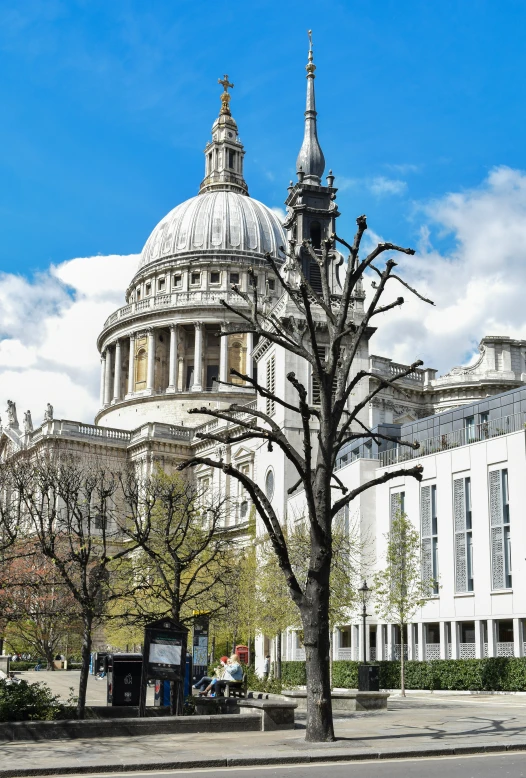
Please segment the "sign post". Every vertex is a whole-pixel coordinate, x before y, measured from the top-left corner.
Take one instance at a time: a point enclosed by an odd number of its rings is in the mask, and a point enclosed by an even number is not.
[[[145,715],[147,684],[149,679],[160,680],[167,680],[171,682],[171,714],[182,715],[183,709],[183,689],[185,673],[188,629],[171,618],[165,618],[149,624],[145,628],[143,659],[139,707],[139,717]]]

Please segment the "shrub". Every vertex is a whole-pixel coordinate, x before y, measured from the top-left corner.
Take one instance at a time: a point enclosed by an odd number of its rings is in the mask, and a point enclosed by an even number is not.
[[[43,720],[54,720],[61,715],[63,708],[58,697],[52,695],[51,691],[44,683],[36,683],[30,684],[23,680],[18,684],[10,684],[4,680],[0,680],[0,722]]]
[[[413,690],[499,691],[526,691],[526,658],[512,658],[496,657],[480,659],[417,661],[406,661],[406,688]],[[348,688],[357,688],[359,663],[354,661],[333,661],[333,687]],[[400,663],[396,661],[380,661],[376,663],[379,667],[380,689],[400,689]],[[305,662],[284,662],[283,667],[287,666],[287,680],[283,679],[283,685],[305,685]]]
[[[281,680],[276,678],[260,678],[252,668],[247,668],[247,678],[248,690],[255,692],[260,692],[277,694],[281,693],[283,684]]]
[[[306,670],[304,661],[284,661],[282,664],[282,684],[283,688],[288,688],[296,686],[302,686],[306,685]]]
[[[22,661],[11,661],[9,666],[11,671],[22,671],[33,670],[36,664],[36,661],[26,661],[20,660]]]

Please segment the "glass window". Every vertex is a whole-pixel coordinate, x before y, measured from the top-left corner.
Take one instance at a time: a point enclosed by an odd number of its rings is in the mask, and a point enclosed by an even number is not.
[[[230,284],[239,284],[240,278],[240,276],[238,272],[231,272],[230,275]]]
[[[268,287],[270,291],[274,291],[275,289],[275,280],[273,279],[268,279]]]
[[[274,494],[274,472],[271,467],[267,472],[265,480],[265,492],[268,499],[272,501]]]
[[[471,482],[470,477],[454,478],[453,489],[454,513],[455,545],[455,592],[470,592],[474,590],[473,551],[472,528],[471,489]]]
[[[495,590],[499,589],[512,588],[512,566],[509,498],[508,469],[502,469],[489,472],[489,492],[491,535],[492,588]]]
[[[163,291],[165,288],[166,283],[164,278],[158,280],[158,287],[159,291]]]
[[[182,275],[180,274],[175,274],[173,277],[173,284],[175,288],[178,288],[182,286]]]
[[[212,271],[210,274],[210,283],[213,284],[219,284],[220,282],[220,272],[218,271]]]
[[[200,285],[201,280],[201,276],[200,272],[195,272],[191,273],[191,284],[194,285]]]
[[[151,293],[151,283],[147,283],[145,287],[145,292],[146,296],[150,295]]]

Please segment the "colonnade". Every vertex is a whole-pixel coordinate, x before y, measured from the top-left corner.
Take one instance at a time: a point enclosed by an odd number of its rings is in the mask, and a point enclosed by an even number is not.
[[[108,344],[101,355],[100,406],[104,407],[122,400],[123,343],[125,339],[123,336]],[[143,330],[131,333],[127,337],[129,344],[129,364],[127,380],[126,396],[134,395],[136,379],[135,371],[136,353],[136,339],[147,337],[146,388],[139,393],[154,393],[156,347],[155,328],[150,327]],[[179,324],[170,324],[169,361],[167,394],[179,391],[179,381],[184,362],[178,355],[180,335]],[[193,382],[187,391],[200,392],[204,391],[203,382],[204,356],[204,322],[194,322]],[[220,339],[219,380],[225,383],[228,379],[228,337],[225,333]],[[247,375],[252,376],[252,361],[250,357],[253,349],[253,333],[246,333],[246,368]],[[224,333],[226,324],[218,323]],[[227,390],[230,388],[219,385],[219,390]],[[181,391],[185,391],[183,381],[181,381]]]

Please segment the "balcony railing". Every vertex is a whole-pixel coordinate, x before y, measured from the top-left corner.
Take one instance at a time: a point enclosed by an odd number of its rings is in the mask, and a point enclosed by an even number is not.
[[[353,660],[354,656],[353,648],[350,647],[346,648],[338,648],[337,653],[337,660]]]
[[[475,642],[469,642],[467,643],[460,643],[459,647],[460,649],[460,659],[472,659],[476,658],[476,646]]]
[[[437,643],[433,644],[425,644],[425,658],[427,661],[438,660],[440,659],[440,644]]]
[[[496,646],[497,650],[496,653],[498,657],[514,657],[514,642],[497,642]]]
[[[418,449],[412,449],[405,446],[399,446],[379,453],[380,466],[386,466],[433,454],[493,438],[524,429],[526,421],[526,413],[522,412],[478,424],[445,434],[422,440]]]
[[[155,295],[123,306],[109,316],[104,325],[105,329],[116,322],[146,311],[169,307],[178,308],[215,305],[221,306],[221,299],[242,307],[248,305],[241,297],[231,290],[223,290],[211,291],[197,290],[195,291],[176,291],[166,294]]]

